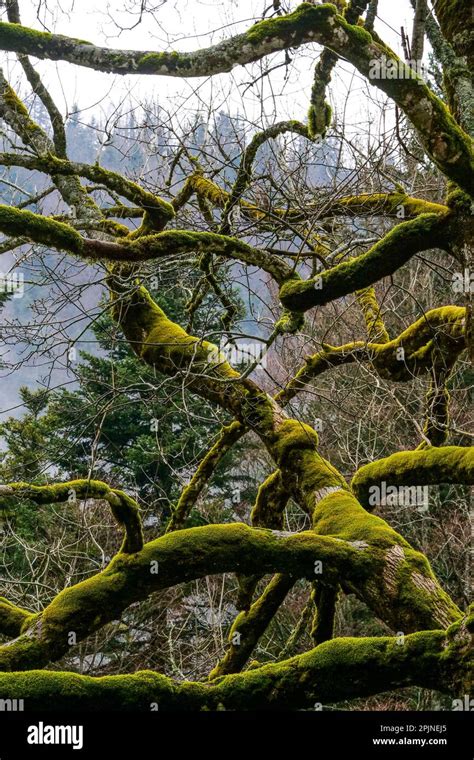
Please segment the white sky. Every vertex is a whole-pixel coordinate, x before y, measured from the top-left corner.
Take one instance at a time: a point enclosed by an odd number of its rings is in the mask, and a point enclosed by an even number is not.
[[[288,80],[284,82],[284,69],[280,68],[262,85],[244,91],[247,82],[260,71],[260,64],[235,69],[231,74],[224,74],[208,79],[182,79],[153,76],[121,76],[105,74],[63,62],[36,61],[36,66],[64,114],[71,111],[75,102],[87,115],[99,117],[122,105],[129,93],[132,104],[138,104],[144,98],[159,104],[172,113],[191,114],[198,109],[205,110],[210,102],[219,110],[244,113],[259,122],[287,117],[305,119],[314,65],[319,48],[315,46],[300,48],[298,61]],[[189,50],[204,47],[245,29],[262,16],[263,10],[271,4],[271,0],[146,0],[146,5],[156,11],[144,15],[143,21],[131,30],[120,31],[117,24],[130,27],[137,21],[141,0],[20,0],[22,22],[27,25],[88,40],[94,43],[110,47],[161,51],[166,49]],[[409,0],[380,0],[376,30],[402,58],[399,30],[402,25],[410,33],[413,14]],[[349,64],[340,63],[334,81],[332,95],[335,105],[343,103],[348,91],[351,95],[350,111],[355,123],[359,117],[358,109],[363,107],[366,120],[366,83]],[[16,85],[21,74],[14,55],[2,53],[2,62],[12,84]],[[270,59],[273,64],[283,61],[283,52]],[[283,95],[274,99],[271,95],[280,92],[284,84]],[[373,97],[380,97],[372,86],[369,91]],[[298,6],[298,0],[290,0],[291,9]]]
[[[278,69],[256,87],[246,88],[246,83],[260,73],[260,63],[234,69],[232,73],[204,79],[184,79],[153,76],[119,76],[101,73],[63,62],[32,60],[63,113],[70,113],[76,102],[83,113],[83,122],[93,118],[100,121],[115,109],[127,109],[127,100],[137,107],[143,100],[153,101],[182,122],[199,110],[203,113],[211,103],[215,111],[238,112],[261,127],[283,117],[305,120],[315,64],[321,48],[313,45],[300,48],[287,82],[282,68]],[[19,0],[23,23],[38,29],[42,28],[83,39],[108,47],[161,51],[167,49],[190,50],[208,46],[247,28],[262,16],[263,10],[271,4],[271,0],[147,0],[148,7],[155,6],[156,12],[147,15],[135,29],[121,33],[111,20],[130,25],[137,19],[123,10],[139,8],[141,0],[46,0],[49,11],[45,12],[45,0]],[[371,106],[368,96],[382,101],[384,97],[348,64],[339,63],[330,88],[332,101],[347,133],[362,133],[369,128],[371,134],[382,135],[387,126],[378,108]],[[413,14],[409,0],[380,0],[376,30],[402,58],[399,33],[401,25],[410,32]],[[0,63],[14,88],[22,81],[19,92],[23,97],[30,91],[14,55],[0,52]],[[6,407],[18,404],[17,385],[26,381],[26,375],[21,373],[16,384],[11,376],[8,381],[9,395]],[[265,61],[274,65],[284,60],[284,53],[279,53]],[[29,367],[28,384],[34,384],[37,372]],[[298,5],[298,0],[290,0],[292,10]],[[350,99],[343,114],[346,96]],[[5,11],[0,9],[0,16],[5,20]]]

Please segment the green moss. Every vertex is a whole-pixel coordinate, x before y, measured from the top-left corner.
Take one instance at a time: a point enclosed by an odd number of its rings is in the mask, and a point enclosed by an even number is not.
[[[408,556],[410,562],[400,564],[397,570],[397,587],[399,591],[396,599],[392,603],[400,610],[413,610],[413,621],[412,625],[416,628],[427,627],[443,627],[441,624],[433,626],[433,620],[436,620],[438,610],[443,607],[443,617],[446,626],[453,621],[460,618],[459,610],[446,593],[436,582],[428,562],[424,556],[411,550]]]
[[[160,711],[175,710],[282,710],[312,708],[315,702],[330,703],[413,685],[456,695],[471,693],[466,688],[472,668],[472,652],[464,624],[451,627],[448,631],[423,631],[406,636],[403,647],[398,644],[398,639],[390,637],[333,639],[308,652],[281,662],[270,663],[239,673],[218,677],[210,683],[178,682],[154,672],[142,671],[129,675],[94,677],[50,671],[34,671],[27,673],[0,673],[0,690],[4,699],[24,699],[30,710],[41,709],[124,710],[149,711],[151,703],[158,703]]]
[[[341,15],[337,15],[337,21],[340,27],[350,35],[352,44],[356,43],[360,45],[361,49],[365,48],[373,42],[373,38],[370,32],[362,26],[350,23]]]
[[[298,313],[293,313],[284,309],[284,312],[275,324],[274,331],[280,335],[287,334],[295,334],[304,327],[304,318],[302,314]]]
[[[32,138],[33,140],[35,135],[43,137],[44,133],[40,126],[33,121],[25,105],[18,97],[13,89],[3,80],[3,88],[1,92],[0,111],[2,111],[10,109],[16,117],[20,117],[19,120],[15,120],[16,132],[17,130],[25,143],[29,145]]]
[[[449,191],[446,200],[447,205],[457,213],[472,216],[473,202],[470,196],[451,183],[449,187]]]
[[[371,486],[378,485],[383,481],[388,485],[421,486],[433,484],[454,483],[474,484],[474,447],[443,446],[439,448],[433,446],[423,450],[398,452],[388,457],[365,465],[358,470],[351,483],[351,488],[363,505],[369,508],[369,490]]]
[[[255,526],[260,526],[275,529],[283,529],[283,523],[284,511],[290,495],[288,489],[285,487],[280,470],[277,470],[268,476],[264,482],[260,485],[258,490],[255,504],[250,514],[251,524]]]
[[[313,514],[313,526],[318,535],[328,535],[335,536],[346,541],[361,541],[370,543],[371,547],[378,547],[384,549],[389,549],[394,545],[399,545],[409,549],[409,544],[381,518],[367,513],[354,497],[350,493],[339,492],[327,495],[317,506]]]
[[[160,53],[149,52],[145,54],[137,56],[135,67],[135,73],[144,74],[151,74],[168,73],[171,75],[178,73],[185,75],[187,70],[192,68],[193,61],[192,56],[182,52],[172,51],[168,51]],[[129,58],[125,55],[122,60],[118,61],[117,66],[123,63],[124,67],[129,67]]]
[[[275,459],[278,465],[284,465],[289,457],[297,455],[301,452],[306,450],[315,451],[318,444],[318,435],[315,430],[305,423],[294,420],[286,420],[279,426],[277,438],[274,445]]]
[[[307,310],[315,306],[324,304],[371,285],[380,279],[393,273],[416,253],[429,247],[430,242],[439,247],[447,246],[449,230],[448,217],[434,214],[422,214],[413,220],[401,223],[386,235],[367,252],[351,260],[342,262],[314,278],[307,280],[288,279],[280,288],[280,300],[285,307],[295,312]]]
[[[469,0],[438,0],[435,9],[437,17],[440,23],[443,33],[448,40],[459,46],[460,39],[467,35],[466,42],[469,35],[469,31],[472,30],[472,6]],[[461,54],[465,54],[464,45],[461,45]]]
[[[14,637],[19,635],[24,624],[29,624],[33,618],[33,614],[29,611],[16,606],[10,602],[4,597],[0,597],[0,634]]]
[[[325,103],[322,111],[311,105],[308,114],[308,130],[310,135],[313,139],[317,136],[325,136],[327,128],[329,127],[331,119],[331,108],[329,104]]]
[[[193,177],[189,180],[195,192],[218,207],[223,207],[228,197],[228,193],[219,188],[214,182],[200,175],[193,175]]]
[[[9,484],[4,487],[6,492],[0,495],[0,511],[10,508],[16,497],[29,500],[37,504],[61,503],[73,499],[103,499],[109,502],[114,516],[117,521],[124,529],[126,534],[121,550],[125,552],[139,552],[143,546],[143,538],[140,514],[138,505],[133,499],[123,492],[116,489],[112,489],[106,484],[100,481],[82,479],[47,485],[38,486],[22,482]]]
[[[427,213],[446,214],[449,210],[446,206],[423,199],[408,196],[402,188],[390,193],[362,193],[357,195],[340,198],[329,208],[329,212],[339,214],[346,210],[352,215],[357,214],[379,214],[397,216],[402,208],[405,220]]]
[[[27,237],[35,242],[61,250],[65,250],[79,255],[83,249],[83,239],[78,232],[66,224],[52,220],[26,210],[22,210],[7,206],[0,206],[0,230],[8,235]]]
[[[288,44],[296,46],[307,36],[308,30],[315,29],[322,33],[330,33],[332,28],[330,22],[338,14],[335,6],[331,4],[324,4],[316,6],[307,2],[302,2],[292,13],[279,17],[259,22],[246,32],[245,37],[252,44],[259,45],[272,38],[283,39]]]
[[[384,324],[379,304],[373,287],[369,287],[361,291],[357,291],[356,296],[365,318],[367,329],[367,335],[372,342],[383,343],[389,342],[389,336]]]

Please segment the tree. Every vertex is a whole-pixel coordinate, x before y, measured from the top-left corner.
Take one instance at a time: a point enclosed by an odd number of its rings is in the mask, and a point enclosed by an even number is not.
[[[0,648],[0,686],[4,697],[26,696],[33,707],[46,696],[61,707],[101,705],[141,709],[155,701],[164,709],[247,709],[312,706],[316,700],[333,702],[415,685],[457,695],[468,694],[472,670],[472,610],[460,608],[438,581],[427,557],[375,511],[404,506],[426,486],[473,485],[474,451],[450,417],[450,392],[458,381],[457,366],[471,343],[470,305],[416,302],[419,313],[407,325],[399,302],[390,314],[376,292],[424,252],[439,251],[433,266],[453,262],[465,296],[471,291],[466,255],[472,236],[473,173],[467,35],[471,11],[465,1],[436,3],[436,18],[417,9],[413,39],[420,51],[425,31],[444,69],[446,104],[419,75],[416,64],[402,62],[373,29],[374,4],[360,0],[335,5],[307,3],[258,21],[245,32],[195,52],[120,51],[21,26],[17,0],[7,0],[8,21],[0,23],[0,47],[16,53],[29,84],[50,115],[51,132],[37,124],[5,78],[0,78],[0,117],[23,144],[0,154],[0,164],[47,174],[67,211],[58,217],[0,205],[0,227],[11,249],[28,241],[101,268],[109,295],[108,311],[151,382],[170,377],[178,392],[222,409],[227,421],[181,494],[166,533],[145,544],[138,504],[122,487],[85,477],[66,482],[4,484],[0,493],[2,507],[12,511],[20,499],[40,505],[95,499],[105,501],[124,532],[123,545],[104,569],[66,588],[37,614],[4,598],[0,602],[0,631],[14,639]],[[172,161],[167,186],[154,187],[102,166],[70,160],[61,115],[29,60],[29,55],[84,66],[98,71],[187,78],[213,76],[284,50],[286,66],[294,50],[315,44],[324,47],[316,66],[307,123],[290,119],[258,127],[242,147],[237,173],[228,170],[235,159],[217,139],[216,148],[227,171],[209,171],[209,154],[195,156],[181,138]],[[76,645],[155,592],[214,574],[237,574],[239,614],[230,628],[227,649],[204,682],[191,685],[158,673],[140,672],[98,681],[76,673],[37,670],[64,657],[70,650],[70,631]],[[341,56],[391,100],[409,121],[417,144],[444,189],[442,200],[413,196],[386,169],[383,189],[360,186],[347,195],[339,171],[334,172],[332,192],[325,197],[298,182],[287,151],[281,150],[277,173],[258,173],[258,151],[291,136],[321,145],[333,119],[326,94],[334,68]],[[424,407],[407,410],[419,440],[382,458],[354,457],[350,483],[327,456],[318,423],[289,411],[316,379],[352,364],[369,370],[374,397],[376,385],[427,381]],[[278,389],[257,378],[258,355],[242,371],[196,318],[209,292],[222,304],[222,334],[231,340],[234,311],[227,285],[236,275],[237,264],[262,272],[269,293],[278,292],[278,315],[266,324],[265,349],[295,347],[304,357],[300,367]],[[224,455],[247,433],[257,437],[274,466],[258,491],[249,524],[221,522],[183,530],[187,517]],[[245,669],[258,642],[299,578],[307,581],[313,650]],[[155,300],[146,284],[154,268],[186,268],[190,261],[200,276],[188,303],[189,324],[171,314],[166,299]],[[339,594],[354,595],[387,627],[388,636],[332,638]],[[355,256],[349,242],[361,220],[378,235]],[[305,513],[306,530],[283,531],[290,499]],[[324,329],[317,352],[303,355],[309,320]],[[345,324],[345,309],[358,307],[361,314]],[[180,185],[173,187],[173,171],[187,167]],[[332,331],[324,325],[324,306],[337,326]],[[122,222],[138,218],[136,230]],[[273,575],[261,593],[262,577]],[[335,345],[339,330],[346,339]],[[403,404],[393,389],[394,404]]]

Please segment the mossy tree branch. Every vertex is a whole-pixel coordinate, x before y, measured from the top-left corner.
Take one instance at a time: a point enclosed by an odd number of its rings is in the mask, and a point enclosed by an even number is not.
[[[137,553],[116,555],[103,571],[77,584],[65,589],[39,614],[32,614],[23,620],[21,636],[0,648],[0,671],[29,669],[43,666],[62,657],[70,648],[68,633],[74,631],[77,643],[110,621],[117,619],[130,604],[147,598],[152,592],[213,574],[239,572],[248,574],[284,572],[299,577],[314,577],[314,564],[316,560],[323,563],[325,575],[329,578],[352,576],[369,578],[373,568],[370,553],[346,541],[317,536],[311,531],[299,534],[291,534],[254,528],[239,523],[193,528],[169,533],[147,544]]]
[[[470,642],[465,621],[446,632],[417,634],[402,655],[391,639],[333,641],[301,657],[227,679],[217,677],[241,669],[297,577],[314,581],[317,562],[324,568],[318,583],[319,628],[314,631],[317,642],[330,637],[338,584],[354,593],[394,630],[443,629],[460,617],[460,611],[439,586],[424,555],[416,551],[384,521],[367,512],[357,500],[359,471],[350,490],[341,474],[319,454],[316,431],[285,414],[280,405],[245,376],[241,377],[218,353],[216,347],[191,335],[167,318],[144,288],[121,279],[120,265],[108,268],[114,316],[136,354],[155,369],[177,379],[186,376],[187,388],[216,403],[237,418],[204,459],[179,502],[169,528],[179,528],[221,457],[243,431],[254,430],[272,455],[277,469],[261,488],[252,521],[277,529],[273,531],[230,525],[172,532],[144,546],[137,506],[126,494],[92,480],[36,487],[20,482],[0,491],[0,507],[20,496],[38,503],[62,502],[73,488],[79,498],[105,498],[126,534],[122,549],[103,572],[61,592],[41,613],[29,613],[0,598],[0,630],[17,638],[0,649],[0,670],[24,670],[48,664],[68,652],[68,634],[74,630],[78,642],[120,615],[130,604],[144,599],[154,591],[211,574],[233,572],[246,581],[247,604],[230,632],[242,636],[238,646],[231,640],[228,652],[213,672],[213,684],[176,684],[155,674],[101,682],[116,698],[136,706],[134,689],[155,688],[168,706],[179,703],[180,709],[249,704],[268,698],[271,707],[304,705],[310,697],[335,699],[413,683],[438,688],[442,675],[452,688],[465,688]],[[98,69],[192,76],[230,70],[233,65],[259,59],[272,52],[312,42],[325,44],[318,92],[312,100],[320,104],[335,56],[343,55],[370,79],[370,65],[387,55],[403,66],[388,48],[354,22],[368,3],[355,1],[344,19],[333,6],[304,3],[291,14],[256,24],[247,33],[197,53],[176,54],[105,50],[81,41],[26,29],[17,23],[0,24],[0,46],[19,52],[26,75],[49,111],[55,132],[54,141],[34,122],[5,79],[0,77],[0,113],[36,156],[2,154],[0,162],[50,173],[66,202],[80,209],[82,221],[120,238],[125,228],[103,223],[105,218],[79,180],[82,176],[129,201],[142,217],[140,230],[117,242],[84,239],[72,226],[17,209],[0,208],[0,230],[87,258],[129,264],[188,252],[234,258],[267,270],[280,286],[285,313],[278,327],[293,330],[301,324],[293,315],[355,291],[365,317],[370,341],[323,349],[277,400],[283,402],[302,387],[301,380],[335,364],[365,358],[385,377],[398,380],[436,368],[440,355],[450,368],[465,344],[464,310],[451,307],[431,312],[392,342],[385,331],[372,284],[396,270],[419,251],[463,242],[469,234],[466,202],[455,210],[409,197],[401,192],[337,199],[332,205],[332,216],[383,212],[395,217],[401,204],[408,219],[363,255],[325,271],[321,277],[302,282],[286,262],[227,235],[176,230],[160,231],[195,191],[209,223],[208,201],[223,209],[223,232],[228,231],[229,214],[237,203],[255,221],[267,225],[271,216],[241,199],[251,179],[252,164],[260,142],[290,129],[306,136],[307,129],[295,121],[277,125],[256,136],[244,154],[235,185],[229,194],[196,173],[170,204],[122,176],[99,167],[66,161],[61,126],[54,125],[55,107],[25,55],[63,59]],[[406,80],[369,80],[390,95],[412,121],[428,154],[447,177],[472,194],[472,144],[440,101],[408,67]],[[291,495],[312,519],[314,531],[292,536],[281,531],[284,504]],[[440,449],[436,483],[452,459],[462,474],[467,467],[446,447]],[[250,606],[252,584],[265,573],[277,573],[258,600]],[[403,475],[405,484],[409,467],[432,478],[429,461],[408,459]],[[430,403],[438,422],[444,409],[437,376]],[[73,682],[88,701],[98,684],[81,678]],[[0,686],[15,689],[22,678],[0,675]],[[53,673],[27,683],[55,686]],[[310,132],[318,131],[320,112],[310,114]],[[292,222],[300,211],[277,212],[273,215]],[[64,673],[58,691],[72,683]],[[434,455],[432,449],[402,454]],[[377,663],[376,673],[368,673],[367,663]],[[402,347],[406,353],[401,363],[395,353]],[[10,21],[18,21],[13,0]],[[452,32],[459,50],[459,29]],[[467,465],[472,479],[472,455]],[[413,667],[413,650],[420,661]]]
[[[348,261],[344,261],[308,280],[294,279],[286,281],[280,289],[280,302],[290,310],[304,312],[315,306],[322,305],[372,285],[379,280],[392,274],[411,259],[414,255],[430,248],[448,248],[459,236],[459,230],[455,229],[452,218],[449,214],[442,216],[435,214],[424,214],[412,220],[399,224],[388,233],[368,251]]]
[[[16,637],[20,634],[22,627],[26,620],[31,618],[32,613],[13,604],[4,597],[0,597],[0,634],[12,637]]]
[[[97,678],[77,674],[35,670],[29,673],[0,673],[0,688],[3,699],[23,698],[29,709],[106,710],[150,711],[152,704],[158,704],[160,711],[174,710],[187,711],[224,709],[233,710],[279,710],[311,708],[317,703],[325,703],[368,696],[407,686],[416,686],[440,691],[457,697],[472,693],[473,625],[472,616],[443,631],[418,632],[405,637],[403,647],[398,639],[389,637],[333,639],[306,653],[281,662],[268,664],[242,673],[225,676],[207,683],[178,683],[167,677],[150,671],[140,671],[131,675],[109,676]]]
[[[313,379],[329,369],[340,366],[357,362],[369,362],[380,376],[395,382],[406,381],[431,371],[434,363],[441,355],[446,366],[452,366],[458,356],[466,347],[466,308],[454,306],[446,306],[431,310],[396,337],[385,343],[358,341],[335,347],[327,346],[321,351],[307,358],[305,364],[289,382],[285,388],[277,394],[276,399],[280,404],[285,405]]]
[[[104,482],[93,480],[74,480],[65,482],[39,486],[21,482],[4,485],[0,486],[0,512],[14,510],[15,500],[24,499],[39,505],[91,499],[103,499],[109,503],[116,522],[126,531],[121,551],[125,553],[132,553],[140,551],[143,546],[143,537],[141,520],[138,506],[134,499],[118,489],[111,488]]]
[[[353,216],[378,215],[401,219],[402,214],[405,220],[415,218],[422,214],[431,213],[442,215],[448,213],[448,206],[423,199],[410,196],[401,190],[396,192],[378,193],[364,193],[337,198],[319,209],[317,204],[308,207],[308,212],[315,211],[320,218],[339,216]]]
[[[354,476],[350,486],[360,502],[368,509],[373,509],[375,505],[370,503],[370,488],[379,485],[383,481],[388,485],[401,486],[417,486],[447,484],[457,484],[474,485],[474,447],[445,446],[439,447],[433,446],[422,450],[398,452],[386,458],[375,461],[360,468]]]
[[[310,106],[308,114],[308,128],[309,134],[313,139],[317,136],[325,136],[331,120],[331,108],[326,99],[326,90],[331,80],[331,76],[338,60],[338,55],[325,47],[315,68],[314,76],[310,99]],[[364,0],[353,0],[341,13],[349,24],[357,24],[359,16],[365,9],[368,3]]]
[[[33,241],[61,250],[65,250],[88,259],[136,263],[163,257],[198,251],[214,252],[219,255],[259,267],[273,276],[277,283],[282,283],[290,277],[292,270],[287,263],[263,250],[255,248],[248,244],[235,238],[214,233],[184,230],[167,230],[146,236],[114,242],[95,239],[83,238],[72,226],[32,212],[7,206],[0,206],[0,230],[8,235],[25,235]]]
[[[459,615],[458,611],[437,583],[425,557],[415,551],[384,522],[366,513],[350,492],[340,473],[318,453],[318,434],[309,426],[287,417],[279,406],[248,379],[244,380],[224,361],[217,366],[208,363],[210,345],[187,334],[182,328],[171,322],[142,287],[130,292],[125,302],[123,293],[114,310],[115,318],[138,355],[160,372],[176,377],[184,371],[188,388],[219,404],[260,437],[280,470],[293,497],[308,514],[314,517],[316,530],[341,538],[367,541],[387,571],[379,572],[369,585],[359,584],[353,589],[380,616],[390,625],[402,625],[407,629],[421,625],[442,625]],[[117,281],[109,283],[116,300],[123,287]],[[392,604],[392,588],[396,589],[398,604]],[[347,521],[342,521],[342,514],[347,514]]]
[[[246,32],[206,49],[188,53],[114,50],[97,46],[85,41],[25,28],[18,24],[0,23],[0,47],[5,50],[55,60],[62,60],[101,71],[123,74],[149,74],[186,77],[201,77],[229,71],[236,65],[243,65],[260,59],[274,52],[313,42],[323,45],[351,62],[359,71],[397,103],[414,125],[427,152],[443,173],[473,197],[474,191],[472,176],[473,156],[472,141],[460,128],[442,102],[418,76],[398,58],[384,45],[374,40],[370,33],[357,25],[352,25],[339,15],[335,6],[330,4],[316,5],[304,2],[291,14],[257,23]],[[374,78],[371,73],[374,62],[386,61],[387,56],[405,76],[398,79]],[[439,2],[438,16],[450,39],[457,38],[449,11],[443,11],[448,2]],[[462,8],[466,0],[458,0],[457,4]]]

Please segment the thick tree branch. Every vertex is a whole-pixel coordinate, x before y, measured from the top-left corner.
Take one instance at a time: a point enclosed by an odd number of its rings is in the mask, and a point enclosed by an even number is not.
[[[434,446],[422,450],[398,452],[386,458],[375,461],[361,467],[354,476],[351,485],[353,491],[365,508],[372,509],[376,506],[375,500],[370,499],[371,487],[379,487],[382,481],[388,486],[418,486],[448,484],[457,484],[474,485],[474,447],[443,446],[439,448]]]
[[[470,195],[474,195],[472,141],[458,126],[444,105],[418,76],[386,47],[373,39],[369,32],[358,26],[349,24],[337,11],[336,7],[328,4],[318,5],[303,2],[293,13],[257,23],[246,32],[206,49],[188,53],[115,50],[96,46],[85,41],[25,28],[18,24],[0,23],[0,47],[5,50],[56,60],[62,60],[102,71],[123,74],[151,74],[186,77],[201,77],[229,71],[235,66],[256,61],[274,52],[312,42],[325,46],[353,64],[361,73],[393,99],[406,114],[417,130],[426,150],[442,172]],[[371,75],[374,62],[385,62],[391,59],[402,74],[398,79],[376,78]],[[440,8],[438,13],[454,40],[448,15],[442,13]],[[440,0],[439,6],[447,5]]]
[[[386,235],[367,252],[348,261],[344,261],[308,280],[294,279],[286,281],[280,289],[280,300],[285,307],[296,312],[304,312],[315,306],[325,304],[372,285],[379,280],[392,274],[411,259],[414,255],[430,248],[448,248],[461,232],[452,225],[453,218],[449,215],[423,214],[413,220],[399,224]],[[471,224],[467,219],[466,224]]]
[[[29,669],[42,666],[63,656],[70,648],[68,633],[74,631],[77,643],[110,621],[117,619],[130,604],[147,598],[152,592],[209,575],[233,572],[242,572],[247,574],[284,572],[299,577],[314,577],[315,561],[321,562],[326,577],[334,579],[350,575],[369,578],[373,562],[369,551],[345,541],[315,535],[312,531],[296,534],[252,528],[238,523],[194,528],[170,533],[144,545],[142,550],[134,554],[118,554],[104,570],[82,582],[65,589],[38,615],[32,615],[23,621],[21,637],[0,648],[0,671]]]
[[[98,678],[71,673],[40,671],[0,674],[0,690],[4,699],[24,699],[29,709],[106,710],[150,710],[152,705],[158,705],[160,711],[175,710],[183,711],[208,709],[249,710],[280,710],[312,708],[316,702],[325,703],[363,697],[406,686],[418,686],[460,696],[472,693],[473,633],[472,615],[467,620],[453,625],[446,631],[419,632],[405,637],[403,645],[394,637],[336,639],[329,641],[306,653],[278,663],[271,663],[244,673],[229,675],[208,683],[178,682],[148,670],[129,675],[109,676]]]
[[[31,618],[32,613],[13,604],[3,597],[0,597],[0,634],[12,637],[19,636],[24,623]]]
[[[143,537],[141,520],[137,503],[129,496],[122,491],[111,488],[104,482],[92,480],[74,480],[57,484],[39,486],[21,482],[4,485],[0,486],[0,515],[3,510],[8,511],[17,499],[25,499],[38,504],[48,504],[87,499],[103,499],[109,503],[115,519],[125,532],[125,536],[121,549],[123,553],[133,553],[141,550],[143,546]]]

